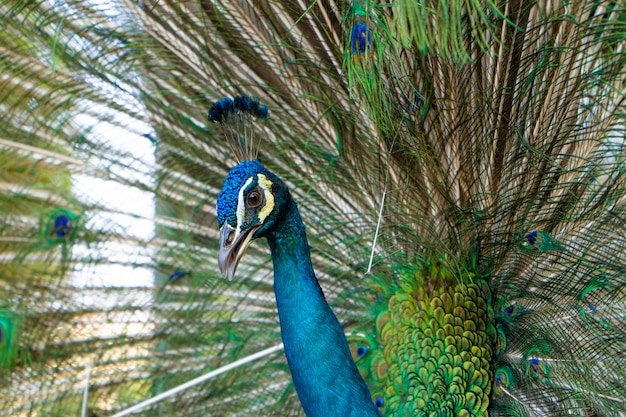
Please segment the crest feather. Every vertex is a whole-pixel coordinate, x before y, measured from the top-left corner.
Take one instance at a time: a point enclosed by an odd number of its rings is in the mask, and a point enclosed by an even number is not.
[[[255,138],[254,121],[258,119],[267,119],[268,115],[268,110],[267,106],[261,106],[259,101],[256,97],[240,96],[236,96],[234,99],[228,98],[221,99],[213,104],[208,113],[209,120],[218,124],[223,133],[229,148],[240,161],[248,161],[256,159],[258,155],[260,140],[255,142]]]

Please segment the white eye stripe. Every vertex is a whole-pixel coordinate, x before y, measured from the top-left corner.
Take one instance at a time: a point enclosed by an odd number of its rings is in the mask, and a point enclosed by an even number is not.
[[[247,188],[253,180],[253,177],[249,177],[239,191],[237,209],[236,213],[237,221],[237,225],[235,229],[235,235],[234,240],[238,237],[241,231],[241,228],[245,219],[245,210],[244,193]]]
[[[265,199],[265,204],[258,212],[259,223],[262,224],[267,218],[272,211],[275,205],[274,197],[271,191],[272,185],[272,181],[262,174],[258,174],[258,183],[264,193]],[[235,229],[235,235],[233,239],[237,239],[241,232],[241,229],[245,221],[246,207],[244,193],[253,180],[253,177],[249,177],[239,191],[238,197],[237,212],[236,210],[237,225]]]

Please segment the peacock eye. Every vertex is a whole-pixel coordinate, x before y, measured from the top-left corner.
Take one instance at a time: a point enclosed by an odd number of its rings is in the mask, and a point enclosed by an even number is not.
[[[260,193],[256,190],[253,190],[248,194],[247,199],[247,206],[251,208],[255,208],[259,206],[261,204],[262,200]]]
[[[384,406],[384,400],[382,396],[383,395],[376,395],[375,398],[375,403],[376,407],[381,408]]]

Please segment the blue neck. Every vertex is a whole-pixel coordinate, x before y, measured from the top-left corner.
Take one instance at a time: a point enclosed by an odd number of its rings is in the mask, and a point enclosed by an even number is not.
[[[367,387],[360,375],[352,358],[342,327],[328,305],[314,273],[310,257],[310,251],[304,227],[295,203],[291,200],[287,205],[285,215],[268,238],[274,264],[274,286],[285,352],[296,390],[307,417],[345,417],[350,416],[369,417],[380,416]]]

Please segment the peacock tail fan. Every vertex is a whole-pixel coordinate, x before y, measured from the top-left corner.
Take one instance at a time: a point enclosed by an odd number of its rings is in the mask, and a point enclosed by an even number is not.
[[[254,96],[270,110],[267,122],[254,125],[257,157],[286,182],[306,224],[313,264],[327,300],[347,333],[355,359],[384,415],[477,415],[624,416],[626,392],[626,278],[624,52],[626,9],[623,1],[525,2],[521,1],[352,3],[251,1],[8,1],[0,2],[0,218],[0,416],[79,415],[88,382],[88,414],[106,416],[280,342],[268,248],[263,243],[251,246],[232,283],[219,277],[216,202],[224,178],[239,159],[226,142],[223,129],[207,120],[207,109],[223,97]],[[284,356],[278,351],[143,409],[137,414],[173,416],[303,415]]]

